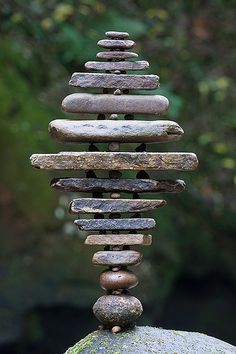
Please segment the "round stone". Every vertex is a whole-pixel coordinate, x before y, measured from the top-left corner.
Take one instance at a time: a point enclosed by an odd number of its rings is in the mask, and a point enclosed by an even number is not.
[[[143,310],[141,302],[133,296],[129,295],[104,295],[97,300],[93,307],[93,312],[95,316],[102,324],[107,325],[112,327],[115,326],[125,327],[134,323],[141,314]]]
[[[100,283],[101,287],[105,290],[125,289],[129,289],[135,287],[138,283],[138,279],[136,275],[131,271],[127,270],[120,270],[115,272],[111,270],[106,270],[101,273],[100,278]]]

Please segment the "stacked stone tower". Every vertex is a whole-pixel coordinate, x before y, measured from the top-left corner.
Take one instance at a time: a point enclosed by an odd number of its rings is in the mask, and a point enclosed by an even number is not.
[[[176,122],[164,120],[135,120],[135,115],[158,116],[167,110],[169,103],[166,97],[153,94],[132,94],[132,90],[153,90],[159,88],[159,78],[155,75],[134,74],[135,70],[141,71],[150,67],[147,61],[128,61],[132,58],[137,58],[137,54],[130,51],[135,45],[126,32],[106,32],[107,39],[101,40],[97,44],[105,50],[96,55],[102,61],[90,61],[85,64],[86,69],[94,71],[93,73],[73,73],[69,85],[82,88],[98,88],[101,93],[75,93],[68,96],[62,101],[62,110],[72,113],[89,113],[98,115],[96,120],[70,120],[60,119],[52,121],[49,125],[49,131],[52,137],[62,143],[88,143],[88,152],[62,152],[55,154],[35,154],[30,157],[33,167],[49,170],[85,170],[85,178],[57,178],[52,181],[52,187],[65,191],[84,193],[92,193],[91,198],[80,198],[72,200],[69,207],[71,213],[90,215],[94,218],[80,218],[74,222],[80,230],[92,232],[85,240],[85,244],[103,246],[104,250],[95,253],[92,260],[94,264],[108,267],[100,275],[100,284],[107,294],[98,299],[93,308],[94,314],[105,328],[109,328],[116,332],[133,325],[142,312],[142,306],[139,300],[130,294],[129,290],[138,284],[137,276],[127,267],[138,265],[142,260],[142,254],[131,247],[139,245],[150,245],[153,237],[145,232],[155,227],[155,219],[143,217],[141,213],[153,210],[164,206],[166,202],[161,199],[141,199],[141,193],[168,193],[181,192],[186,185],[180,180],[153,180],[149,178],[148,170],[168,171],[173,170],[179,171],[194,170],[198,163],[196,155],[192,153],[158,152],[146,152],[146,143],[152,143],[176,141],[182,137],[183,130]],[[120,146],[124,143],[135,143],[132,152],[120,152]],[[133,170],[133,178],[122,178],[122,170]],[[104,178],[98,178],[95,170],[103,170],[108,175]],[[107,143],[106,151],[99,151],[98,143]],[[131,216],[124,217],[124,213]]]

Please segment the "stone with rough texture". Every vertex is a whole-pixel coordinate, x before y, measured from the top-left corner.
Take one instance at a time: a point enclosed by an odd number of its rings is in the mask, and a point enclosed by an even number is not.
[[[103,213],[101,214],[110,213],[133,213],[138,212],[151,211],[162,207],[166,205],[166,200],[153,200],[131,199],[118,199],[112,200],[114,199],[96,198],[78,198],[80,199],[75,199],[70,203],[69,210],[72,213],[80,214],[95,213]]]
[[[100,275],[100,284],[102,288],[102,289],[107,290],[128,289],[132,288],[138,285],[138,279],[136,275],[131,271],[126,269],[122,269],[115,272],[109,269],[103,271]]]
[[[97,43],[98,46],[107,49],[130,49],[134,47],[135,46],[135,42],[131,40],[125,39],[102,39],[104,40],[99,40]]]
[[[129,218],[131,219],[125,218],[127,219],[87,219],[89,220],[83,219],[75,220],[74,222],[78,227],[80,230],[85,231],[108,230],[147,230],[152,229],[154,228],[156,224],[154,219],[150,218]]]
[[[110,38],[119,38],[124,39],[129,38],[129,33],[127,32],[111,31],[107,31],[106,33],[105,31],[105,35]]]
[[[33,167],[41,169],[52,170],[112,170],[110,169],[116,170],[183,170],[181,171],[194,170],[198,165],[198,161],[196,155],[193,153],[149,153],[143,152],[139,153],[117,152],[61,152],[57,154],[33,154],[30,159]]]
[[[109,62],[89,61],[85,63],[85,68],[89,70],[109,70],[107,71],[119,70],[123,71],[130,70],[144,70],[148,68],[149,68],[149,63],[146,61],[123,61]]]
[[[182,192],[185,188],[185,182],[181,180],[163,180],[141,179],[117,179],[95,178],[68,178],[54,178],[51,182],[51,187],[62,191],[81,192],[114,192],[140,193],[148,193],[152,192],[161,193],[177,193]]]
[[[126,330],[119,333],[115,334],[108,330],[102,330],[93,332],[81,340],[71,348],[64,354],[92,354],[110,354],[114,353],[125,354],[147,354],[145,353],[173,354],[236,354],[236,347],[223,341],[200,333],[175,330],[168,330],[160,328],[141,326],[130,330]]]
[[[141,263],[142,259],[142,254],[139,252],[132,250],[126,250],[122,251],[99,251],[94,254],[92,259],[92,263],[98,265],[120,266],[120,265],[124,266],[128,266],[137,265]]]
[[[92,113],[113,114],[117,113],[130,114],[141,114],[158,115],[165,112],[168,109],[169,103],[168,99],[166,97],[159,95],[127,95],[99,94],[79,93],[75,93],[65,97],[62,102],[62,109],[67,112],[72,113]]]
[[[52,137],[61,142],[67,143],[92,142],[127,142],[131,143],[146,142],[161,142],[176,141],[180,139],[184,132],[182,128],[176,123],[172,121],[161,120],[153,121],[136,121],[116,120],[118,121],[110,120],[72,120],[58,119],[50,122],[48,128]]]
[[[159,77],[156,75],[146,75],[124,74],[118,74],[120,75],[105,73],[82,73],[74,72],[69,82],[69,85],[72,86],[84,88],[105,88],[137,90],[153,90],[159,88]]]
[[[97,53],[96,57],[100,59],[124,59],[137,58],[138,56],[138,54],[133,52],[117,51],[107,51],[109,52],[103,51],[105,52],[101,52]]]
[[[151,245],[152,241],[152,237],[151,235],[139,234],[101,234],[97,235],[88,235],[84,243],[88,245],[137,245],[141,245],[146,246]]]

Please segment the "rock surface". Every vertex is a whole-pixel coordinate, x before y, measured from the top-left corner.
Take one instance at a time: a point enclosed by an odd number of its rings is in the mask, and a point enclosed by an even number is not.
[[[231,354],[236,353],[236,348],[233,346],[221,340],[199,333],[174,330],[167,330],[160,328],[142,326],[116,334],[114,334],[107,330],[96,331],[90,334],[76,344],[71,348],[67,350],[66,354],[120,354],[143,354],[147,353],[170,354]]]

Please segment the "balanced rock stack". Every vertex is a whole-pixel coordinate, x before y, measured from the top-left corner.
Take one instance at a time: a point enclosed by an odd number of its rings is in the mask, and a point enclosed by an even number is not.
[[[146,170],[156,170],[161,171],[174,170],[179,171],[194,170],[198,164],[196,155],[192,153],[171,153],[146,152],[146,143],[169,142],[182,138],[183,130],[176,122],[164,120],[134,120],[134,114],[149,115],[159,115],[167,110],[169,103],[166,97],[153,94],[130,94],[130,90],[153,90],[159,88],[159,78],[155,75],[127,74],[127,71],[144,70],[150,66],[147,61],[127,61],[127,59],[136,58],[137,54],[130,51],[135,45],[126,32],[105,32],[108,39],[100,40],[97,45],[105,49],[97,54],[97,58],[107,61],[90,61],[85,64],[87,70],[102,71],[102,73],[74,73],[69,84],[76,87],[101,89],[102,93],[75,93],[68,96],[62,102],[63,111],[73,113],[90,113],[97,114],[97,120],[69,120],[61,119],[52,121],[49,125],[49,131],[52,137],[62,143],[89,143],[87,152],[62,152],[55,154],[35,154],[30,157],[33,167],[49,170],[86,170],[85,178],[57,178],[52,181],[52,187],[64,191],[92,193],[92,198],[75,198],[70,205],[70,212],[77,214],[93,214],[93,219],[79,219],[74,221],[80,230],[95,232],[86,237],[85,244],[105,246],[104,250],[95,253],[92,260],[94,264],[108,267],[100,275],[100,285],[107,293],[98,299],[93,308],[94,314],[105,328],[109,328],[118,333],[121,329],[132,327],[142,312],[142,306],[139,300],[129,293],[129,289],[136,286],[138,282],[136,275],[126,267],[138,265],[142,260],[142,253],[130,248],[135,245],[150,245],[153,237],[144,231],[155,228],[155,219],[142,217],[140,213],[153,210],[162,207],[167,203],[163,200],[141,199],[140,193],[168,193],[181,192],[186,185],[180,180],[151,180]],[[136,143],[134,152],[120,152],[121,143]],[[137,170],[135,178],[122,178],[121,170]],[[106,178],[97,178],[95,170],[105,170],[108,174]],[[108,143],[108,151],[100,151],[96,143]],[[130,218],[121,217],[122,213],[132,213]],[[121,198],[121,193],[128,194],[132,198]],[[106,196],[110,192],[110,199]]]

